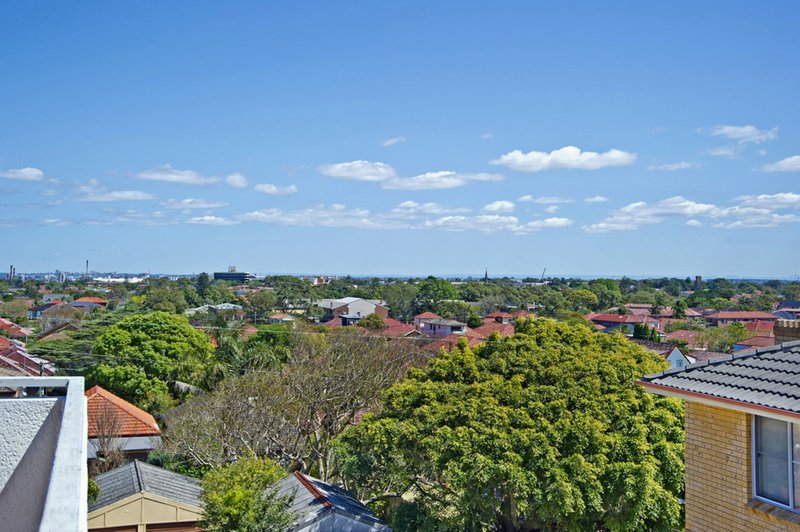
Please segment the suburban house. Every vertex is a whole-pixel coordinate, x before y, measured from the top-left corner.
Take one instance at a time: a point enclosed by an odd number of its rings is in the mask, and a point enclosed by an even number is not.
[[[288,496],[292,501],[289,510],[296,518],[290,530],[294,532],[331,532],[346,531],[351,532],[392,531],[389,527],[375,516],[369,509],[345,490],[299,472],[295,472],[278,481],[274,486],[279,497]]]
[[[734,323],[741,323],[745,324],[750,322],[761,321],[774,322],[778,318],[771,313],[758,311],[718,311],[705,316],[707,323],[711,326],[717,327],[727,325]]]
[[[645,320],[645,316],[610,314],[601,314],[591,313],[583,317],[595,324],[603,327],[603,332],[611,332],[619,330],[628,335],[632,335],[636,324]]]
[[[768,347],[776,344],[774,336],[768,335],[764,335],[762,336],[756,336],[737,342],[733,344],[733,352],[737,352],[742,350],[749,349],[756,347]]]
[[[422,330],[422,321],[428,319],[439,319],[442,317],[432,312],[424,312],[414,316],[413,321],[415,327]]]
[[[432,318],[430,319],[424,319],[420,321],[422,333],[429,336],[437,336],[441,337],[453,334],[464,334],[467,327],[466,324],[458,321],[442,318]]]
[[[127,464],[97,476],[95,480],[99,488],[99,497],[88,507],[88,530],[99,532],[200,532],[199,522],[202,518],[202,504],[200,497],[203,489],[199,480],[136,460]]]
[[[510,323],[515,318],[512,314],[505,312],[501,312],[493,312],[485,315],[484,321],[493,321],[497,323],[506,324]]]
[[[639,381],[649,392],[683,399],[685,403],[685,504],[686,530],[800,530],[800,492],[793,487],[800,484],[799,456],[796,449],[800,444],[800,340],[752,350],[644,377]]]
[[[292,315],[284,313],[278,313],[270,316],[269,319],[269,324],[293,324],[295,319]]]
[[[5,318],[0,318],[0,334],[14,338],[26,338],[34,333],[31,329],[23,327]]]
[[[21,376],[51,376],[55,374],[55,367],[50,361],[34,356],[28,353],[23,343],[16,340],[0,337],[0,369],[4,370],[3,373]]]
[[[42,303],[45,304],[58,301],[62,302],[66,300],[68,296],[66,294],[46,293],[42,295]]]
[[[28,320],[38,319],[43,313],[45,311],[55,306],[64,304],[65,303],[61,300],[56,299],[40,305],[34,306],[28,309]]]
[[[0,398],[0,425],[2,432],[0,443],[0,529],[11,531],[86,531],[88,473],[86,459],[86,408],[83,395],[84,378],[80,377],[0,377],[0,389],[14,390],[14,396]],[[32,388],[65,389],[62,396],[25,396],[24,391]]]
[[[383,318],[387,318],[389,310],[385,303],[379,300],[370,300],[354,297],[347,297],[338,299],[323,299],[315,301],[314,305],[322,309],[325,313],[321,321],[327,321],[339,318],[339,316],[344,315],[355,317],[364,317],[370,314],[377,314]]]
[[[95,304],[103,308],[107,307],[108,303],[108,300],[98,297],[82,297],[77,299],[72,303],[88,303]]]
[[[69,335],[66,333],[78,331],[80,329],[77,325],[68,322],[56,326],[48,330],[41,333],[37,339],[40,342],[44,341],[68,339]]]
[[[88,415],[88,436],[89,440],[88,457],[91,461],[106,452],[113,451],[121,451],[126,459],[146,459],[148,453],[159,445],[161,431],[153,416],[99,386],[94,386],[85,392]]]
[[[670,332],[668,332],[664,335],[664,339],[668,341],[684,342],[689,349],[699,349],[703,347],[703,337],[704,333],[703,331],[689,330],[681,330],[683,329]]]

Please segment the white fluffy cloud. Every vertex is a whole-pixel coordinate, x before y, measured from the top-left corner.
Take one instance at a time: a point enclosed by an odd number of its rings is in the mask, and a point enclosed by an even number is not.
[[[471,209],[463,208],[456,208],[444,206],[439,204],[430,202],[426,203],[421,203],[413,201],[406,201],[401,203],[391,211],[391,213],[406,216],[429,215],[438,215],[454,213],[468,212]]]
[[[481,210],[482,212],[497,213],[506,213],[513,212],[515,208],[515,204],[513,202],[505,200],[498,200],[485,205]]]
[[[180,209],[184,210],[201,209],[210,209],[221,208],[227,206],[227,203],[202,199],[186,198],[188,199],[178,200],[171,199],[163,203],[164,206],[170,209]]]
[[[273,184],[258,184],[253,188],[257,191],[265,194],[276,195],[283,195],[296,193],[298,189],[295,185],[291,185],[283,187],[278,186]]]
[[[546,207],[544,210],[545,213],[552,214],[556,213],[559,209],[559,205],[553,205]]]
[[[597,196],[588,197],[584,199],[584,203],[589,204],[601,203],[611,201],[607,197],[600,195],[595,195]]]
[[[208,176],[204,176],[192,170],[180,170],[173,168],[169,163],[156,168],[140,172],[134,175],[139,178],[149,180],[177,183],[196,185],[202,185],[216,183],[220,181],[219,177]]]
[[[17,169],[9,169],[4,171],[0,171],[0,177],[1,177],[13,180],[30,181],[40,181],[44,179],[44,175],[43,171],[37,168],[29,167]]]
[[[239,221],[217,216],[209,215],[204,216],[193,217],[186,221],[190,224],[205,225],[209,225],[224,226],[235,225],[239,223]]]
[[[489,162],[493,165],[501,165],[522,172],[537,172],[558,169],[571,169],[594,170],[607,167],[624,166],[632,164],[636,159],[636,154],[616,149],[612,149],[602,153],[587,151],[582,151],[576,146],[566,146],[549,152],[532,151],[524,153],[520,150],[515,150]]]
[[[401,136],[397,136],[399,137],[395,137],[384,140],[381,144],[382,146],[387,147],[395,145],[406,141],[406,138]]]
[[[193,170],[180,170],[173,168],[169,163],[161,166],[134,174],[138,178],[147,180],[194,185],[203,185],[214,184],[223,182],[235,188],[243,188],[247,186],[248,182],[247,178],[239,172],[230,174],[222,178],[215,176],[205,176]]]
[[[735,157],[739,154],[740,150],[737,146],[723,146],[706,150],[709,155],[721,157]]]
[[[363,181],[367,181],[378,182],[387,180],[396,176],[395,170],[390,165],[380,162],[373,162],[362,160],[348,162],[322,165],[318,168],[322,174],[333,177]]]
[[[517,201],[523,202],[527,202],[539,204],[556,204],[573,203],[574,200],[568,198],[549,196],[545,196],[535,197],[531,195],[525,195],[518,198]]]
[[[755,195],[747,195],[736,198],[741,204],[746,206],[766,208],[771,210],[775,209],[790,208],[800,209],[800,194],[789,192],[784,193]]]
[[[382,184],[382,188],[394,190],[434,190],[447,189],[459,187],[466,185],[469,181],[499,181],[504,179],[502,175],[490,173],[461,173],[450,171],[439,171],[426,173],[413,177],[395,177],[388,180]]]
[[[106,202],[129,201],[137,201],[154,200],[158,198],[153,194],[135,190],[130,190],[110,191],[97,180],[93,179],[87,183],[78,187],[80,194],[77,201],[88,202]]]
[[[225,182],[229,185],[236,188],[243,188],[248,185],[248,181],[246,177],[240,173],[236,172],[225,177]]]
[[[416,191],[421,190],[437,190],[454,188],[462,186],[471,181],[499,181],[504,179],[502,175],[491,173],[462,173],[451,171],[441,171],[429,172],[411,177],[399,177],[393,167],[384,163],[358,160],[349,162],[321,165],[319,169],[321,173],[328,176],[362,181],[381,182],[383,189]]]
[[[717,125],[705,131],[710,135],[727,138],[736,141],[740,144],[754,143],[757,144],[770,140],[775,140],[778,136],[778,127],[767,130],[763,130],[751,125],[738,126],[728,125]]]
[[[764,165],[761,169],[766,172],[800,172],[800,155],[795,156],[791,156],[774,163]]]
[[[522,223],[516,216],[493,213],[488,213],[471,216],[455,214],[469,209],[447,207],[434,203],[422,203],[407,201],[386,212],[373,212],[367,209],[351,208],[341,204],[319,205],[309,208],[294,210],[285,210],[274,208],[254,211],[234,217],[237,221],[248,221],[293,226],[324,227],[394,230],[434,230],[457,231],[477,230],[484,233],[509,232],[516,234],[525,234],[544,229],[563,227],[572,224],[572,220],[564,218],[550,218]]]
[[[713,227],[733,229],[742,228],[772,227],[785,223],[800,222],[800,215],[774,213],[774,209],[796,207],[800,196],[793,193],[784,193],[775,195],[745,196],[736,199],[740,204],[727,207],[722,207],[712,204],[701,203],[679,196],[668,198],[652,204],[645,202],[634,202],[614,211],[602,221],[582,227],[585,232],[600,233],[623,230],[634,230],[646,225],[659,224],[671,217],[688,217],[687,225],[697,227],[704,224],[697,218],[707,218],[713,223]]]
[[[693,168],[697,166],[697,164],[692,162],[684,161],[674,163],[668,163],[657,165],[652,165],[648,167],[648,170],[673,171],[678,171]]]

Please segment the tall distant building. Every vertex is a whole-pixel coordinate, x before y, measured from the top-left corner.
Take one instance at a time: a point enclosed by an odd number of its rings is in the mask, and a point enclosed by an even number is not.
[[[254,278],[254,276],[247,272],[238,272],[236,266],[229,266],[227,272],[215,272],[213,275],[214,280],[234,281],[241,283],[245,283]]]

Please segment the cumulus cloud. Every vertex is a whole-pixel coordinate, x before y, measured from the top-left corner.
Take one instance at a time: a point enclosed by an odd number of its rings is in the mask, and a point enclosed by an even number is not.
[[[482,212],[499,213],[506,213],[514,211],[515,205],[513,202],[505,200],[498,200],[485,205],[481,210]]]
[[[225,226],[234,225],[240,223],[239,221],[217,216],[209,215],[203,216],[193,217],[187,220],[187,223],[191,224]]]
[[[558,211],[560,207],[557,205],[552,205],[544,209],[544,212],[549,214],[553,214],[557,212]]]
[[[78,187],[80,195],[77,199],[83,202],[106,202],[129,201],[135,201],[154,200],[158,198],[153,194],[135,190],[128,190],[110,191],[97,180],[93,179],[87,183]]]
[[[171,199],[163,203],[164,206],[170,209],[180,209],[184,210],[201,209],[212,209],[226,207],[228,204],[223,202],[200,199],[188,198],[181,200],[177,200]]]
[[[685,161],[674,163],[668,163],[657,165],[652,165],[648,167],[648,170],[673,171],[678,171],[696,167],[697,165],[696,163]]]
[[[757,144],[770,140],[775,140],[778,136],[778,127],[767,130],[760,129],[752,125],[737,126],[729,125],[717,125],[704,131],[713,136],[722,137],[734,140],[740,144],[754,143]]]
[[[461,173],[450,171],[439,171],[426,173],[413,177],[395,177],[388,180],[382,184],[382,188],[394,190],[434,190],[447,189],[459,187],[466,185],[469,181],[499,181],[504,179],[503,175],[490,173]]]
[[[560,197],[548,196],[535,197],[531,195],[525,195],[518,198],[517,201],[523,202],[527,202],[539,204],[558,204],[571,203],[574,201],[573,199]]]
[[[706,150],[708,154],[713,156],[728,157],[733,157],[737,156],[740,150],[735,146],[723,146]]]
[[[501,165],[522,172],[537,172],[558,169],[571,169],[594,170],[607,167],[624,166],[632,164],[636,159],[636,154],[616,149],[612,149],[602,153],[588,151],[584,151],[574,146],[567,146],[548,152],[532,151],[524,153],[520,150],[515,150],[489,162],[493,165]]]
[[[703,226],[702,222],[696,219],[691,219],[686,222],[687,227],[688,226],[693,227],[701,227]]]
[[[597,196],[588,197],[584,199],[584,203],[589,204],[601,203],[611,201],[607,197],[600,195],[595,195]]]
[[[387,180],[396,176],[396,172],[390,165],[380,162],[373,162],[362,160],[348,162],[331,164],[326,164],[319,167],[320,172],[326,176],[363,181],[371,181],[375,182]]]
[[[285,210],[274,208],[249,212],[235,217],[239,221],[258,222],[290,226],[327,227],[347,227],[365,229],[396,230],[430,230],[461,231],[472,230],[488,233],[504,231],[516,234],[525,234],[544,229],[563,227],[572,224],[572,220],[564,218],[550,218],[528,222],[521,221],[515,216],[493,213],[486,213],[473,216],[456,214],[470,209],[446,207],[435,203],[422,203],[407,201],[386,212],[373,212],[367,209],[353,208],[341,204],[325,205],[317,205],[309,208],[293,210]]]
[[[248,185],[248,181],[246,177],[240,173],[236,172],[225,177],[225,182],[229,185],[236,188],[243,188]]]
[[[679,196],[668,198],[652,204],[645,202],[634,202],[614,211],[602,221],[582,227],[585,232],[600,233],[623,230],[634,230],[646,225],[659,224],[671,217],[688,217],[687,225],[696,226],[703,223],[697,218],[707,218],[713,223],[713,227],[734,229],[739,228],[773,227],[780,224],[800,221],[800,216],[773,212],[778,208],[794,207],[795,200],[793,192],[769,196],[743,196],[737,199],[738,205],[723,207],[712,204],[701,203]]]
[[[283,187],[278,186],[273,184],[258,184],[253,188],[257,191],[265,194],[276,195],[283,195],[296,193],[298,189],[295,185],[291,185]]]
[[[406,141],[406,138],[401,136],[397,136],[399,137],[394,137],[384,140],[381,144],[382,146],[387,147],[395,145]]]
[[[0,171],[0,177],[1,177],[13,180],[30,181],[40,181],[44,179],[44,175],[43,171],[37,168],[29,167],[17,169],[9,169],[4,171]]]
[[[422,214],[433,215],[438,215],[463,212],[467,212],[471,209],[466,208],[450,207],[444,206],[437,203],[427,202],[429,203],[421,203],[413,201],[406,201],[401,203],[390,212],[401,215],[414,216]]]
[[[800,194],[789,192],[784,193],[740,196],[735,200],[746,206],[774,209],[791,208],[800,209]]]
[[[795,156],[791,156],[774,163],[763,165],[761,169],[765,172],[796,172],[800,171],[800,155]]]
[[[166,182],[196,185],[202,185],[216,183],[220,181],[219,177],[208,176],[204,176],[192,170],[180,170],[173,168],[169,163],[156,168],[140,172],[134,175],[142,179]]]

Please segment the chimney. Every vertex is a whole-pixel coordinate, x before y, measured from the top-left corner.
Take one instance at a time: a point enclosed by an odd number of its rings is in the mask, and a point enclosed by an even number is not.
[[[786,342],[800,340],[800,321],[796,320],[776,320],[774,327],[775,342],[779,344]]]

